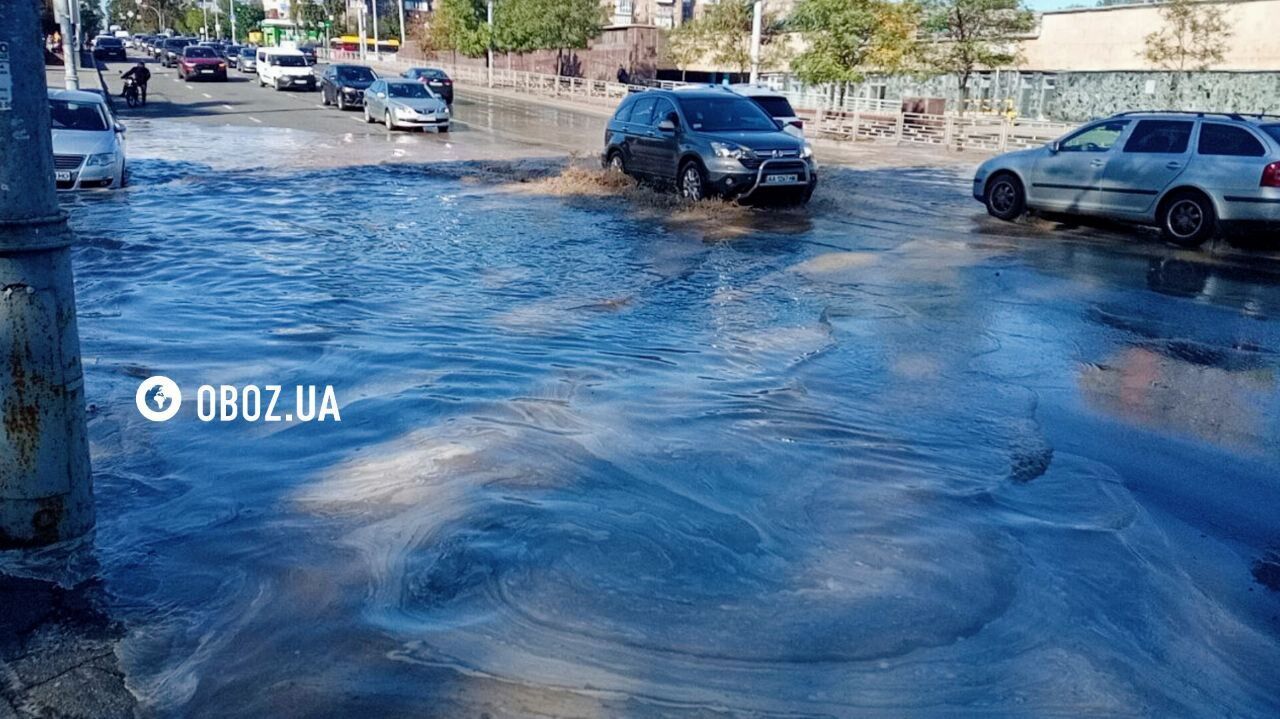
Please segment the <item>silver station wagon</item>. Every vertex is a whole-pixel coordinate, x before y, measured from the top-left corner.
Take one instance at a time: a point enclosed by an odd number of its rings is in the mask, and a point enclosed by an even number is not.
[[[981,164],[973,180],[973,194],[997,219],[1014,220],[1028,210],[1095,216],[1158,226],[1167,240],[1190,248],[1202,244],[1225,225],[1254,224],[1280,228],[1280,117],[1190,112],[1131,112],[1092,122],[1046,146],[1004,154]]]

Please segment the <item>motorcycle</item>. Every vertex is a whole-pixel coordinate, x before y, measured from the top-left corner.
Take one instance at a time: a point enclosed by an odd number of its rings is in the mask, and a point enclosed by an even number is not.
[[[124,83],[122,93],[128,107],[135,108],[143,104],[140,88],[136,81],[132,77],[124,79]]]

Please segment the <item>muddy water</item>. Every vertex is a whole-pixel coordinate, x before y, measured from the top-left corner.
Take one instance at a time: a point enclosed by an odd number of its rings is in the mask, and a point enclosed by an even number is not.
[[[1108,231],[990,224],[966,196],[963,172],[929,169],[832,173],[809,213],[712,213],[664,223],[661,210],[564,191],[549,195],[492,181],[496,165],[312,167],[306,147],[267,133],[170,135],[162,123],[140,137],[132,190],[67,198],[80,245],[75,254],[100,519],[95,554],[117,615],[130,629],[121,651],[134,690],[161,716],[957,716],[1274,716],[1280,709],[1280,595],[1259,580],[1280,542],[1279,297],[1273,276]],[[342,423],[201,423],[190,395],[175,421],[146,423],[132,406],[139,377],[163,373],[181,384],[334,384]],[[221,151],[234,141],[240,157],[274,157],[273,170]]]

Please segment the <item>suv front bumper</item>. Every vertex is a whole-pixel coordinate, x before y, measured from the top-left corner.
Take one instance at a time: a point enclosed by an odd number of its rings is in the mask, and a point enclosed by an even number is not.
[[[794,190],[817,186],[817,168],[811,159],[792,158],[765,158],[755,170],[747,168],[737,159],[727,158],[715,158],[706,165],[709,184],[719,193],[744,199],[757,192]]]

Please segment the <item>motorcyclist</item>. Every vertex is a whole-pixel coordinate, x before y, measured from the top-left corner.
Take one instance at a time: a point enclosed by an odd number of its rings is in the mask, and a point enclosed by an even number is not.
[[[121,77],[126,80],[132,79],[139,89],[141,98],[142,104],[146,104],[147,92],[147,85],[151,75],[150,71],[146,67],[144,63],[140,61],[134,67],[123,73]]]

